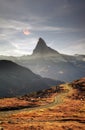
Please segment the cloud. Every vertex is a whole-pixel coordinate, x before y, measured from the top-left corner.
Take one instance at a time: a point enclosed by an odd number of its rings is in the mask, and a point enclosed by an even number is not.
[[[16,47],[14,46],[9,42],[5,40],[0,40],[0,55],[9,55],[9,52],[11,52],[11,55],[13,51],[16,50]]]
[[[0,28],[6,29],[4,28],[8,29],[6,28],[10,29],[19,30],[26,28],[31,28],[31,25],[28,23],[20,21],[10,19],[8,20],[9,19],[0,18]]]
[[[25,35],[30,35],[32,33],[27,29],[23,29],[24,36]]]
[[[85,31],[84,27],[83,29],[73,28],[71,28],[59,26],[50,26],[46,25],[48,26],[44,25],[39,25],[41,26],[35,26],[32,28],[30,29],[36,31],[42,31],[40,32],[45,31],[56,32],[61,33],[65,33],[70,32],[68,33],[75,32],[80,32],[78,31],[82,32],[80,31]]]
[[[3,40],[5,41],[0,41],[0,55],[6,55],[10,56],[8,55],[17,56],[26,55],[31,54],[36,45],[37,41],[37,38],[27,38],[22,40],[18,39],[13,40],[15,41],[8,40],[10,41],[7,41]]]
[[[24,55],[32,54],[32,52],[35,47],[37,42],[37,38],[34,38],[30,37],[32,38],[28,38],[21,40],[16,40],[13,42],[10,43],[15,47],[18,52],[19,50],[19,54],[17,52],[16,55]]]
[[[2,46],[3,53],[6,54],[19,55],[24,54],[31,53],[33,48],[34,48],[35,44],[37,41],[39,36],[43,36],[48,40],[51,42],[52,40],[57,41],[61,43],[62,41],[62,45],[64,48],[65,38],[67,38],[68,46],[66,46],[66,48],[61,49],[62,52],[73,53],[75,53],[75,51],[80,53],[80,51],[84,53],[85,46],[84,45],[82,41],[75,41],[71,43],[69,42],[71,38],[73,34],[76,40],[82,37],[84,37],[85,29],[85,0],[82,0],[82,2],[75,0],[76,1],[72,0],[46,0],[0,0],[0,49]],[[30,32],[26,30],[30,30],[31,34],[29,35],[25,35],[24,36],[23,31],[23,29],[25,34],[27,34]],[[53,45],[55,49],[56,43],[56,42],[53,42],[54,45]],[[76,45],[78,45],[77,48],[76,50]],[[4,43],[4,46],[1,45]],[[8,49],[7,47],[8,45]],[[12,52],[11,50],[12,48]],[[7,53],[6,51],[7,49]]]
[[[42,24],[36,24],[32,25],[29,23],[22,21],[13,20],[9,19],[9,20],[1,18],[0,19],[0,33],[1,39],[5,39],[6,40],[7,39],[8,40],[14,37],[15,39],[15,35],[16,36],[18,40],[19,37],[17,35],[19,33],[23,33],[23,29],[24,31],[24,33],[28,34],[28,31],[26,30],[30,30],[29,34],[30,33],[33,33],[34,31],[41,32],[45,32],[43,31],[47,32],[45,31],[56,32],[60,33],[71,32],[77,32],[80,30],[78,29],[72,28],[68,28],[56,26],[50,26]]]
[[[68,54],[85,54],[85,39],[79,39],[81,40],[77,40],[69,43],[69,46],[65,47],[65,49],[62,49],[61,53],[62,51],[62,53],[66,52]]]
[[[64,74],[64,73],[61,69],[58,73],[60,74]]]

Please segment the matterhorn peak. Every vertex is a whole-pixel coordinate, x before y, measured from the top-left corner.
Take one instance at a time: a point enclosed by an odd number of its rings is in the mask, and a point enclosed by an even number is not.
[[[47,46],[45,42],[42,38],[39,38],[38,45],[45,46]]]
[[[42,38],[39,38],[36,48],[33,50],[39,52],[44,51],[47,47],[47,46],[45,42]]]
[[[33,52],[33,55],[39,54],[40,55],[44,55],[48,54],[46,55],[51,54],[55,54],[53,53],[58,54],[60,54],[58,52],[47,46],[45,41],[41,38],[39,38],[38,42]]]

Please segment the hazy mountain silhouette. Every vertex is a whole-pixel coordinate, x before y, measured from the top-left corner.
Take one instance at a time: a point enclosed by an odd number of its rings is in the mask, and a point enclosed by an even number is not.
[[[0,59],[7,59],[7,60],[9,59],[19,64],[28,68],[33,71],[33,72],[42,76],[45,77],[57,80],[66,81],[71,81],[77,79],[78,79],[85,76],[85,55],[78,55],[78,54],[73,56],[69,55],[62,54],[55,50],[47,46],[47,45],[43,39],[41,38],[39,38],[39,40],[34,50],[33,49],[33,54],[29,56],[30,55],[18,57],[1,57]]]
[[[16,64],[16,63],[11,62],[13,61],[1,60],[0,63],[0,97],[8,97],[20,95],[26,94],[33,91],[36,91],[48,88],[49,87],[52,85],[60,84],[61,83],[60,81],[56,81],[49,79],[42,78],[42,77],[33,73],[33,72],[26,68]]]
[[[33,55],[45,55],[54,54],[58,54],[58,52],[52,49],[46,45],[45,41],[41,38],[39,38],[39,40],[33,52]]]

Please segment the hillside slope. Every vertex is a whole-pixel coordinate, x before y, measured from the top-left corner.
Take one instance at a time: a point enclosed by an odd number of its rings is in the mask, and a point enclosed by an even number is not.
[[[41,75],[43,77],[52,78],[50,79],[65,81],[65,82],[69,82],[80,78],[85,76],[85,55],[68,55],[62,54],[48,46],[45,41],[41,38],[40,37],[36,46],[33,51],[33,54],[31,55],[24,55],[20,57],[16,57],[8,56],[10,57],[4,56],[0,56],[0,59],[5,59],[9,60],[10,58],[10,60],[15,62],[22,66],[23,66],[31,70],[35,73]]]
[[[48,88],[52,85],[60,84],[61,83],[60,81],[56,81],[49,79],[42,78],[41,76],[35,74],[30,70],[15,63],[14,62],[5,60],[1,60],[0,63],[0,97],[8,97],[12,96],[23,95],[33,91],[43,90],[42,89]]]
[[[6,110],[5,112],[4,110],[0,112],[0,118],[1,122],[0,123],[1,128],[9,130],[13,129],[14,130],[16,129],[19,130],[27,129],[32,130],[54,130],[84,130],[85,128],[85,97],[82,97],[85,95],[85,91],[84,90],[84,95],[83,94],[81,90],[80,90],[78,86],[82,87],[81,88],[82,90],[85,86],[85,78],[71,82],[73,83],[69,83],[63,84],[59,86],[53,87],[49,89],[43,90],[33,94],[23,96],[18,98],[19,99],[13,98],[7,99],[9,98],[4,99],[0,99],[0,104],[1,104],[0,108],[5,106]],[[13,111],[12,106],[13,105],[13,107],[18,107],[27,105],[27,103],[29,107],[24,109],[18,110]],[[79,91],[81,95],[81,98],[74,98],[73,99],[73,95],[76,97],[76,93],[77,95]],[[11,111],[10,112],[10,108],[8,112],[8,107],[11,107]],[[3,103],[6,101],[7,104],[3,105]],[[44,106],[43,104],[44,102]]]

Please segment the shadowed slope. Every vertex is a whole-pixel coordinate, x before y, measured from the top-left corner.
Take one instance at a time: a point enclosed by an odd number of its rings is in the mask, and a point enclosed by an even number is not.
[[[35,74],[30,70],[15,63],[10,61],[2,60],[0,62],[0,97],[7,97],[21,95],[26,94],[30,92],[39,90],[44,89],[50,87],[50,85],[56,85],[58,82],[58,84],[61,83],[61,82],[48,79],[47,81],[43,78],[38,75]]]

